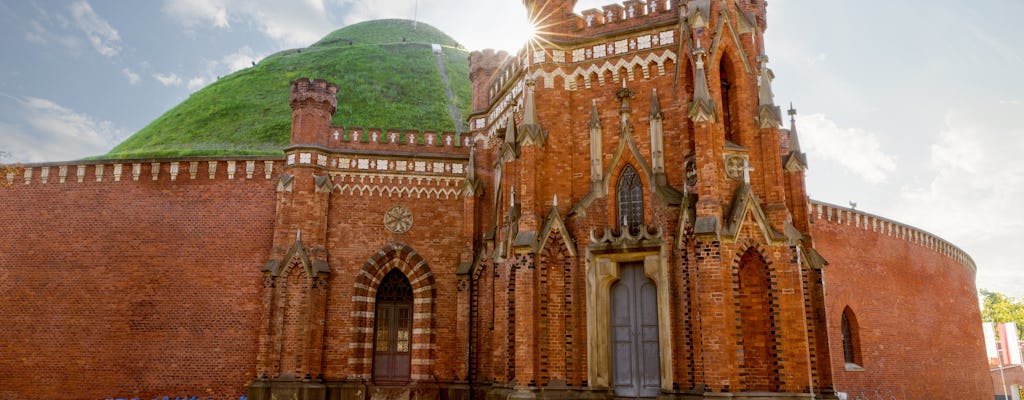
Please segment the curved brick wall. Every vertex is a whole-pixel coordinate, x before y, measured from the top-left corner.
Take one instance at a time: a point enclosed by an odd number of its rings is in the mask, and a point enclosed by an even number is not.
[[[947,242],[926,232],[876,216],[824,203],[812,202],[812,233],[816,248],[829,262],[824,274],[829,332],[834,380],[837,391],[848,393],[849,398],[946,399],[992,399],[975,285],[975,265],[966,253]],[[845,366],[841,335],[841,315],[847,305],[854,312],[860,340],[861,370]]]
[[[0,189],[4,220],[0,227],[0,398],[93,399],[119,397],[191,396],[237,399],[254,372],[261,269],[271,247],[275,200],[274,183],[268,176],[282,161],[221,159],[215,164],[207,160],[195,161],[193,179],[190,161],[165,162],[56,164],[30,166],[31,178],[14,177],[14,188]]]

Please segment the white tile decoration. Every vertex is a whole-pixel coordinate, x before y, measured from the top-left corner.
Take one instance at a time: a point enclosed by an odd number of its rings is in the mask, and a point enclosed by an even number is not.
[[[660,40],[663,45],[673,44],[674,40],[674,31],[670,30],[669,31],[665,31],[660,33]]]
[[[615,54],[619,54],[626,53],[628,50],[627,44],[627,40],[619,40],[614,43],[615,49]]]
[[[574,49],[572,53],[572,62],[576,62],[583,61],[585,58],[585,49],[581,48],[579,49]]]
[[[561,50],[554,50],[552,54],[552,61],[558,63],[564,63],[565,61],[565,52]]]
[[[645,35],[638,37],[637,42],[638,49],[646,49],[651,47],[651,40],[650,36],[646,35]]]

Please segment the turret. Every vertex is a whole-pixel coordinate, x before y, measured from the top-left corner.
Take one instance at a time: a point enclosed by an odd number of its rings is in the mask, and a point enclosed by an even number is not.
[[[526,8],[530,23],[537,29],[538,36],[549,37],[564,37],[569,30],[571,23],[577,19],[573,11],[577,1],[575,0],[522,0]]]
[[[301,78],[291,82],[290,104],[293,111],[291,138],[291,145],[315,145],[326,146],[328,133],[333,116],[336,110],[338,87],[334,84],[322,79]]]
[[[486,50],[472,52],[469,56],[470,78],[472,85],[472,97],[473,101],[472,108],[475,111],[483,110],[489,105],[491,94],[488,90],[491,80],[498,68],[505,60],[509,58],[509,54],[504,51],[496,51],[492,49],[484,49]]]

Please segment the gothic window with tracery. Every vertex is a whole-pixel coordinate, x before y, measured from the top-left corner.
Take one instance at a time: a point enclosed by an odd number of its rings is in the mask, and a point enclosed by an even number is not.
[[[643,205],[643,187],[640,178],[635,169],[631,166],[627,165],[619,177],[619,181],[617,186],[618,224],[627,228],[631,234],[638,234],[644,218]]]

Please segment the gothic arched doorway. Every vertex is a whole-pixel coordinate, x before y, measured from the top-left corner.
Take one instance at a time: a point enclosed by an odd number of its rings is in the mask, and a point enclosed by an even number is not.
[[[373,380],[378,383],[403,383],[410,381],[413,297],[412,288],[407,278],[397,269],[393,269],[383,279],[377,289],[374,332]]]
[[[656,397],[660,392],[660,357],[657,294],[654,282],[645,276],[642,262],[621,265],[620,280],[612,285],[610,292],[611,299],[612,379],[615,395],[623,397]]]

